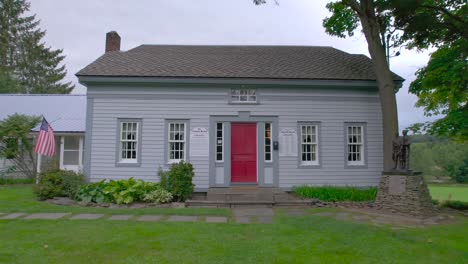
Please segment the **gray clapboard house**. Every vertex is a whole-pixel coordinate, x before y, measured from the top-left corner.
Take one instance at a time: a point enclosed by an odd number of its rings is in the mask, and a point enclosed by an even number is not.
[[[172,45],[142,45],[127,51],[120,51],[120,36],[115,32],[108,32],[106,40],[106,53],[77,73],[80,82],[87,87],[87,124],[85,150],[85,172],[90,181],[133,177],[145,180],[158,181],[157,168],[167,169],[171,163],[183,160],[194,164],[196,191],[205,191],[211,187],[225,187],[243,185],[278,187],[286,190],[298,185],[341,185],[370,186],[378,184],[383,166],[382,143],[382,117],[376,77],[369,58],[363,55],[350,54],[331,47],[275,46],[194,46]],[[396,85],[401,86],[403,79],[395,74]]]

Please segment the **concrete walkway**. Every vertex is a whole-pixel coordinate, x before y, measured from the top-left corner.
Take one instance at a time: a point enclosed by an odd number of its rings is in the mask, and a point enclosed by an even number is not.
[[[233,222],[242,224],[255,223],[259,223],[268,224],[273,222],[274,212],[272,208],[234,208],[232,210],[234,215],[232,218],[224,216],[204,216],[164,215],[135,215],[115,214],[111,215],[107,214],[81,213],[82,214],[62,213],[24,213],[20,212],[8,213],[0,213],[0,220],[69,220],[73,221],[78,220],[95,220],[99,219],[113,221],[130,221],[153,222],[195,222],[218,223],[224,223]]]
[[[121,221],[160,222],[195,222],[218,223],[227,223],[250,224],[254,223],[267,224],[273,223],[275,212],[272,208],[258,207],[254,208],[250,207],[232,208],[233,217],[219,216],[205,216],[195,215],[189,216],[185,215],[159,215],[101,214],[83,213],[79,214],[65,213],[26,213],[18,212],[8,213],[0,212],[0,220],[19,220],[23,221],[43,219],[44,220],[51,220],[90,221],[94,220]],[[344,209],[327,211],[319,210],[313,210],[302,208],[284,208],[280,211],[284,216],[291,217],[300,217],[305,216],[333,218],[340,221],[343,221],[374,225],[376,226],[389,225],[396,227],[421,227],[452,223],[455,222],[455,216],[447,213],[442,213],[435,216],[423,219],[416,218],[398,215],[391,215],[373,210],[357,209]]]

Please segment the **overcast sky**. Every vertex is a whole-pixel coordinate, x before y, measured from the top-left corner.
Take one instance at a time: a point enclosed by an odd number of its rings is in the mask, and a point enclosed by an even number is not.
[[[121,50],[127,50],[142,44],[207,44],[220,45],[224,44],[243,45],[302,45],[331,46],[350,53],[368,55],[367,45],[363,33],[357,32],[353,38],[342,39],[326,35],[321,21],[329,14],[324,5],[331,0],[279,0],[278,6],[272,0],[266,5],[256,6],[249,0],[140,0],[136,1],[122,0],[31,0],[31,10],[41,22],[39,26],[47,31],[45,38],[46,45],[56,48],[63,49],[66,56],[65,62],[68,73],[67,80],[72,81],[77,86],[73,93],[85,93],[87,89],[78,83],[75,73],[104,53],[105,35],[107,31],[116,30],[122,38]],[[414,78],[415,71],[426,64],[429,58],[429,52],[420,53],[413,51],[401,50],[401,55],[391,59],[391,69],[407,80],[397,95],[400,128],[404,128],[413,123],[427,120],[421,109],[414,107],[416,97],[408,93],[408,85]]]

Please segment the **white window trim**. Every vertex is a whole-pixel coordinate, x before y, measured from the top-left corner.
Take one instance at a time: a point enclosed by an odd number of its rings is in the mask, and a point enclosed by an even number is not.
[[[257,104],[259,100],[258,95],[258,90],[255,88],[251,88],[241,87],[239,88],[231,88],[229,94],[229,102],[233,104]],[[236,90],[245,90],[249,91],[250,90],[255,91],[255,101],[249,101],[248,99],[252,97],[252,95],[247,95],[247,101],[241,101],[240,98],[240,94],[239,96],[239,100],[233,100],[233,91]]]
[[[299,162],[301,166],[319,166],[320,164],[320,154],[319,156],[320,151],[319,132],[319,124],[312,122],[300,122],[299,125],[299,146],[300,144],[299,151]],[[315,141],[316,149],[315,153],[316,159],[311,161],[303,161],[302,158],[303,150],[302,146],[308,144],[314,145],[314,143],[304,143],[302,140],[302,127],[304,126],[311,126],[315,127]]]
[[[140,123],[139,121],[123,120],[120,123],[119,128],[120,126],[119,133],[119,163],[126,164],[137,164],[138,162],[140,153],[139,152],[139,143],[140,145],[139,139],[139,135]],[[122,138],[123,124],[126,123],[136,123],[136,131],[135,140],[123,140]],[[122,142],[132,142],[134,141],[136,142],[135,147],[136,155],[134,159],[124,158],[122,158]]]
[[[347,166],[365,166],[366,163],[365,158],[365,147],[366,149],[365,142],[365,125],[363,124],[356,124],[348,123],[345,125],[346,145],[346,158]],[[348,160],[349,150],[349,146],[350,144],[348,140],[349,137],[348,130],[349,127],[360,127],[361,129],[361,156],[361,160],[359,161],[350,161]],[[355,145],[357,144],[352,144]]]
[[[225,152],[225,124],[224,122],[215,122],[216,126],[215,131],[216,129],[215,136],[216,144],[215,144],[216,149],[215,154],[215,162],[218,163],[222,163],[224,162]],[[222,159],[220,160],[217,159],[218,152],[217,149],[218,145],[217,142],[218,138],[217,134],[218,130],[218,127],[217,127],[219,123],[223,124],[222,125]]]
[[[72,167],[75,165],[65,165],[64,162],[64,155],[65,151],[78,151],[78,161],[77,168],[78,172],[82,170],[83,166],[83,153],[84,143],[83,136],[79,136],[79,144],[78,149],[70,150],[66,150],[65,147],[65,136],[61,136],[60,139],[60,152],[59,165],[61,170],[63,170],[67,168],[68,167]],[[72,136],[74,135],[69,135]]]
[[[188,123],[185,121],[168,121],[167,124],[167,136],[166,140],[167,144],[167,158],[168,164],[178,163],[181,161],[187,161],[187,154],[188,156],[187,149],[187,143],[188,145],[187,136],[187,129]],[[173,142],[183,142],[184,144],[183,152],[184,154],[184,158],[182,159],[171,159],[170,156],[171,151],[170,148],[170,143],[172,143]],[[170,139],[170,135],[171,129],[170,131],[171,124],[184,124],[184,139],[183,141],[179,140],[175,140],[171,141]]]
[[[266,128],[266,124],[270,124],[270,160],[266,160],[266,152],[264,149],[264,160],[267,163],[273,163],[273,123],[271,122],[265,122],[264,131],[264,141],[265,141],[266,137],[265,136]],[[265,142],[264,143],[264,148],[265,150],[266,149],[266,145]]]

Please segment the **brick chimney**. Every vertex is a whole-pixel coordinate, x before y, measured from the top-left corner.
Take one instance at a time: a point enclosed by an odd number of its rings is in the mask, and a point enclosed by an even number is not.
[[[119,35],[116,31],[111,31],[106,34],[106,39],[105,52],[120,51],[120,45],[121,39]]]

